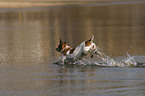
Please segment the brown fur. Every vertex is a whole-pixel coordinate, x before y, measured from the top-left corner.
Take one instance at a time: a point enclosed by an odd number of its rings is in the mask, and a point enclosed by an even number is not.
[[[89,40],[85,42],[85,46],[90,46],[91,45],[91,41]]]
[[[63,50],[65,51],[62,52],[65,57],[66,55],[66,53],[72,48],[70,47],[67,48]]]
[[[62,45],[62,49],[66,47],[68,44],[67,43],[63,43]]]
[[[69,48],[64,49],[64,51],[62,52],[64,56],[65,56],[68,51],[70,50],[69,54],[72,54],[74,52],[75,48],[71,49],[71,47],[67,47]]]

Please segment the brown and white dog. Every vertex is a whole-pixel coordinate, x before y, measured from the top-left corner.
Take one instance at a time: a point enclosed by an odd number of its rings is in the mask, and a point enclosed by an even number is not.
[[[61,58],[58,62],[62,62],[66,60],[72,62],[70,61],[80,60],[81,59],[89,53],[90,53],[92,59],[93,57],[94,56],[92,55],[97,54],[97,48],[98,48],[95,43],[93,43],[94,36],[92,36],[91,39],[87,40],[83,42],[78,46],[76,48],[72,48],[67,44],[69,43],[63,42],[62,41],[60,38],[60,43],[56,49],[57,51],[62,53],[62,57]]]

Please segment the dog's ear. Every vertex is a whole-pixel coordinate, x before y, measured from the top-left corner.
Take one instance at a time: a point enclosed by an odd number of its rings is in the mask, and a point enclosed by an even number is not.
[[[62,44],[63,43],[60,37],[60,44]]]

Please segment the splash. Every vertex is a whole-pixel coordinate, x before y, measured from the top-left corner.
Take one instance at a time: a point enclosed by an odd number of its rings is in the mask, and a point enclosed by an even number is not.
[[[95,63],[97,64],[95,65],[102,66],[113,66],[120,67],[124,67],[137,66],[137,64],[134,58],[134,56],[132,56],[127,53],[127,57],[123,60],[121,62],[117,61],[116,61],[103,53],[99,51],[98,50],[98,54],[97,57],[103,61],[100,63],[96,62],[98,63],[94,62]]]
[[[71,65],[84,66],[99,66],[103,67],[101,66],[116,67],[130,67],[137,66],[137,64],[134,58],[134,56],[132,56],[127,53],[127,57],[125,58],[120,62],[111,58],[102,52],[98,51],[97,59],[98,58],[97,60],[92,60],[84,58],[81,60],[66,60],[62,62],[58,62],[54,64],[63,65],[69,65],[67,66]]]

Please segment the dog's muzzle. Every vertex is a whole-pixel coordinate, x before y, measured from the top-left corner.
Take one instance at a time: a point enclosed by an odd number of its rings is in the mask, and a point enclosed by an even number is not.
[[[56,51],[60,52],[62,51],[58,48],[56,48]]]

